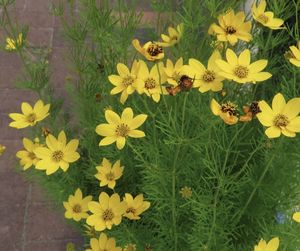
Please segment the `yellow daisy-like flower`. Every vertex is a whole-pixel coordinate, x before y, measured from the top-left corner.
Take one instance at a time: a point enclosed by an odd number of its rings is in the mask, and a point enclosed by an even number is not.
[[[107,186],[113,190],[116,184],[116,180],[117,180],[123,175],[123,171],[124,167],[120,165],[120,160],[116,161],[112,167],[112,165],[109,160],[108,160],[105,158],[103,158],[102,165],[98,166],[96,166],[96,168],[98,171],[98,172],[95,176],[99,181],[100,179],[100,187],[108,185]]]
[[[146,201],[144,201],[143,194],[140,194],[134,198],[133,197],[131,194],[127,193],[125,193],[124,201],[126,202],[127,206],[126,212],[125,212],[124,216],[132,220],[136,220],[140,219],[140,215],[150,207],[150,202]]]
[[[252,26],[250,21],[244,23],[245,19],[245,13],[243,12],[239,12],[235,15],[234,11],[232,10],[231,10],[226,13],[227,14],[221,15],[218,18],[219,25],[218,25],[214,23],[210,26],[208,33],[212,35],[217,35],[217,40],[220,41],[228,41],[232,46],[234,45],[240,40],[248,42],[253,39],[251,33],[250,35],[251,27]]]
[[[250,60],[251,58],[250,54],[250,50],[246,49],[240,53],[239,57],[235,54],[233,50],[227,49],[226,53],[226,57],[227,61],[220,59],[216,59],[216,63],[220,70],[219,74],[227,79],[232,80],[236,82],[241,83],[251,82],[255,84],[257,82],[264,81],[268,79],[273,75],[268,72],[261,72],[268,64],[268,60],[264,60],[264,59],[256,61],[250,64]]]
[[[298,222],[299,224],[300,222],[300,212],[295,212],[292,217],[294,221]]]
[[[124,251],[136,251],[136,245],[134,244],[128,244],[124,247]]]
[[[183,23],[182,23],[178,25],[177,26],[175,30],[173,27],[169,27],[168,30],[168,34],[169,35],[161,34],[161,39],[162,37],[163,42],[159,42],[158,44],[164,47],[169,47],[174,45],[178,43],[180,40],[183,34]]]
[[[23,138],[23,145],[25,149],[25,150],[18,151],[16,154],[16,157],[20,159],[20,165],[23,166],[23,169],[26,170],[32,166],[32,165],[35,166],[36,164],[40,159],[38,158],[37,157],[34,152],[35,149],[41,146],[39,143],[33,142],[29,139],[25,138]]]
[[[198,60],[194,59],[189,59],[189,63],[190,73],[189,75],[193,76],[194,80],[194,87],[199,88],[199,91],[202,93],[206,92],[210,90],[215,91],[213,92],[221,91],[223,87],[223,83],[224,77],[220,76],[219,74],[220,70],[218,66],[216,65],[215,61],[219,59],[221,59],[221,55],[219,51],[215,50],[209,59],[207,68],[200,62]]]
[[[164,71],[163,67],[163,63],[159,63],[158,65],[154,65],[149,72],[149,70],[145,62],[141,61],[140,64],[139,76],[138,77],[141,81],[138,83],[137,90],[139,94],[145,93],[147,96],[152,98],[155,102],[159,102],[160,100],[160,95],[163,94],[167,94],[165,87],[161,86],[166,82],[167,77]]]
[[[272,239],[271,239],[267,244],[265,240],[261,239],[259,243],[257,244],[259,245],[255,245],[254,250],[255,251],[277,251],[279,246],[279,239],[280,238],[276,237]]]
[[[115,86],[111,91],[110,94],[113,95],[117,94],[121,92],[120,103],[124,104],[130,94],[134,93],[136,85],[138,80],[137,78],[139,67],[139,63],[135,60],[133,63],[130,72],[127,66],[121,63],[117,64],[117,70],[119,75],[112,75],[108,76],[109,81]]]
[[[4,145],[0,144],[0,156],[5,152],[6,148]]]
[[[114,238],[109,238],[103,233],[101,233],[99,239],[94,238],[90,239],[90,244],[91,248],[84,250],[87,251],[122,251],[122,248],[120,247],[116,247],[116,242]]]
[[[180,79],[184,74],[183,69],[183,59],[182,57],[178,59],[175,64],[169,59],[167,59],[166,66],[167,67],[163,67],[163,70],[167,78],[167,82],[172,85],[175,86],[177,86]]]
[[[133,112],[131,108],[125,108],[122,113],[121,118],[118,114],[111,110],[105,110],[105,117],[108,123],[106,124],[99,124],[96,128],[96,133],[100,135],[105,137],[100,141],[99,146],[104,146],[112,144],[116,142],[117,147],[119,150],[124,148],[126,142],[126,138],[129,137],[138,138],[145,137],[145,132],[136,129],[144,123],[147,118],[147,115],[143,114],[138,115],[134,117]]]
[[[38,100],[35,104],[33,108],[32,107],[29,103],[25,102],[24,101],[21,105],[21,110],[23,114],[15,113],[11,113],[10,112],[9,117],[14,120],[14,121],[9,124],[10,127],[13,127],[19,129],[24,128],[30,126],[34,126],[37,122],[41,121],[46,118],[49,114],[50,104],[44,105],[43,101],[42,100]]]
[[[271,29],[275,30],[279,29],[283,29],[283,27],[279,27],[285,22],[283,20],[278,18],[274,18],[274,13],[270,11],[265,11],[266,7],[266,2],[265,0],[261,0],[259,3],[258,7],[257,5],[257,1],[254,1],[254,3],[251,10],[252,10],[252,14],[254,19],[255,20],[264,26],[265,26]]]
[[[61,131],[59,134],[57,140],[53,135],[49,134],[46,138],[46,143],[47,147],[39,147],[33,150],[33,151],[40,160],[36,164],[36,169],[42,170],[46,170],[46,174],[49,175],[55,173],[60,167],[65,173],[69,167],[69,163],[72,163],[78,160],[80,156],[78,152],[76,152],[79,142],[77,139],[72,139],[68,144],[67,141],[65,131]]]
[[[184,188],[183,186],[180,190],[180,193],[183,198],[191,198],[192,194],[192,190],[191,187],[184,186]]]
[[[238,121],[237,112],[236,110],[237,106],[229,101],[220,105],[215,99],[212,99],[211,102],[210,107],[214,115],[219,116],[225,123],[229,125],[233,125],[237,123]]]
[[[94,202],[96,201],[89,202],[88,207],[92,214],[87,219],[87,224],[94,227],[96,231],[102,231],[106,229],[111,229],[113,225],[118,225],[121,223],[122,217],[126,210],[127,206],[125,201],[120,202],[120,197],[116,192],[110,197],[106,192],[102,192],[99,196],[99,202]]]
[[[291,51],[291,56],[288,60],[294,65],[298,67],[300,67],[300,41],[298,41],[297,47],[295,46],[291,46],[289,47]]]
[[[160,43],[150,41],[141,46],[139,41],[136,39],[135,38],[132,42],[132,44],[136,50],[144,56],[147,60],[152,61],[158,60],[164,58],[164,52],[162,46],[158,44]]]
[[[89,216],[88,211],[88,203],[92,201],[92,196],[87,196],[83,198],[83,196],[82,191],[78,188],[75,193],[74,195],[70,195],[67,202],[63,202],[63,204],[66,210],[65,214],[65,218],[69,219],[73,219],[76,221],[80,221],[81,219],[85,219]]]
[[[15,42],[15,40],[11,38],[7,38],[6,41],[6,45],[5,49],[9,51],[13,51],[21,47],[23,43],[23,35],[21,32],[18,36],[17,40]]]
[[[286,103],[285,99],[281,93],[279,93],[274,96],[272,103],[272,109],[264,100],[259,102],[259,107],[261,112],[256,115],[261,124],[267,127],[265,134],[270,138],[274,138],[278,137],[282,134],[288,137],[296,137],[296,132],[300,132],[300,116],[298,116],[300,109],[300,98],[294,98],[290,100]]]

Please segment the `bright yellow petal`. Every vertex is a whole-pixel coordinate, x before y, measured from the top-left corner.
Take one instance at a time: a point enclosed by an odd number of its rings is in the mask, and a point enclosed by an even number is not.
[[[239,56],[238,61],[239,65],[246,66],[248,66],[250,63],[250,51],[249,49],[245,49]]]
[[[299,116],[291,120],[289,124],[285,127],[289,130],[293,132],[300,132],[300,118]]]
[[[121,77],[125,76],[125,77],[130,75],[129,69],[128,68],[125,64],[119,63],[117,65],[117,70],[120,76],[123,76]]]
[[[108,76],[109,81],[113,84],[113,85],[118,86],[122,84],[123,78],[117,75],[112,75]]]
[[[233,50],[229,49],[227,49],[226,53],[226,57],[227,61],[231,66],[235,66],[238,65],[238,58],[236,54],[235,54]]]
[[[300,212],[296,212],[295,214],[294,212],[292,219],[293,217],[293,221],[294,220],[299,223],[300,223]]]
[[[130,123],[128,124],[131,129],[135,129],[141,126],[146,120],[148,116],[145,114],[140,114],[136,116],[130,121]]]
[[[259,60],[251,64],[250,65],[248,68],[251,74],[252,73],[257,73],[261,71],[267,66],[268,62],[268,60]]]
[[[261,72],[257,73],[253,73],[249,76],[254,82],[258,81],[261,82],[259,81],[264,81],[272,77],[272,74],[271,74],[267,72]]]
[[[300,112],[300,98],[294,98],[290,100],[289,100],[283,110],[282,113],[288,117],[290,119],[292,119],[296,117]]]
[[[281,93],[279,93],[275,95],[272,102],[272,108],[275,114],[276,113],[282,113],[282,112],[285,107],[286,103],[285,99]]]
[[[145,133],[143,131],[139,130],[131,130],[128,134],[128,136],[135,138],[138,138],[145,137]]]
[[[300,50],[295,46],[291,46],[289,47],[292,52],[296,58],[296,59],[300,60]]]
[[[117,148],[120,150],[124,148],[126,142],[126,138],[124,137],[118,137],[116,141]]]
[[[128,107],[124,109],[121,116],[121,123],[125,123],[126,124],[132,120],[133,118],[133,110],[129,107]]]
[[[118,125],[121,123],[121,120],[118,114],[111,110],[106,110],[105,113],[105,117],[107,121],[109,124]]]
[[[279,246],[279,238],[278,237],[271,239],[268,243],[266,249],[268,251],[277,251],[277,250]]]
[[[221,107],[218,102],[214,99],[212,99],[210,105],[210,107],[214,115],[219,116],[221,112]]]
[[[33,113],[33,109],[31,105],[29,103],[25,102],[24,101],[21,105],[21,109],[23,114],[25,115],[29,115],[29,114]]]
[[[115,135],[115,127],[109,124],[101,124],[97,126],[95,131],[96,131],[97,134],[101,136],[111,136]]]
[[[269,128],[265,130],[265,134],[269,137],[267,138],[275,138],[280,137],[281,133],[281,131],[278,127],[272,126],[270,127]]]
[[[114,136],[112,137],[106,137],[102,139],[99,143],[99,146],[104,146],[109,145],[115,142],[116,141],[116,137]]]

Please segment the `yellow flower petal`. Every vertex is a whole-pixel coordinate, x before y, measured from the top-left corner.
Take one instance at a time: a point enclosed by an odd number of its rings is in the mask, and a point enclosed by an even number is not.
[[[116,141],[117,148],[120,150],[124,148],[126,142],[126,138],[124,137],[118,137]]]
[[[103,136],[111,136],[115,135],[115,130],[114,126],[112,126],[109,124],[99,124],[96,128],[96,130],[95,130],[98,135]]]
[[[297,213],[294,213],[292,218],[294,219],[292,220],[296,220],[295,221],[300,223],[300,212],[296,212]]]
[[[276,251],[278,249],[279,245],[279,238],[278,237],[271,239],[268,243],[266,249],[266,251]]]
[[[261,71],[267,66],[268,62],[268,60],[258,60],[251,64],[250,65],[248,68],[251,73],[257,73]]]
[[[291,120],[289,124],[285,127],[289,130],[293,132],[300,132],[300,118],[299,116]]]
[[[265,134],[269,137],[267,138],[275,138],[280,137],[281,133],[281,131],[278,127],[272,126],[270,127],[269,128],[265,130]]]
[[[146,120],[148,116],[144,114],[140,114],[136,116],[128,123],[128,124],[131,129],[135,129],[141,126]]]
[[[238,60],[238,64],[244,66],[249,66],[250,62],[250,50],[248,49],[244,50],[243,50],[239,56]]]
[[[235,66],[238,65],[238,58],[234,52],[233,50],[229,49],[227,49],[226,53],[226,57],[227,61],[231,66]]]
[[[279,93],[275,95],[272,102],[272,108],[275,114],[276,113],[282,113],[283,109],[285,108],[286,102],[282,94],[280,93]]]
[[[128,107],[124,109],[121,116],[121,123],[126,123],[126,124],[133,119],[133,112],[131,108],[129,107]]]
[[[115,142],[116,141],[116,137],[114,136],[112,137],[106,137],[102,139],[99,143],[99,146],[104,146],[109,145]]]
[[[117,70],[120,76],[123,76],[121,77],[125,76],[125,77],[130,75],[130,74],[129,70],[127,66],[121,63],[118,63],[117,66]]]
[[[210,107],[214,115],[219,116],[221,112],[221,107],[218,102],[214,99],[212,99],[210,105]]]
[[[120,118],[118,114],[111,110],[106,110],[105,113],[105,117],[108,123],[111,124],[116,125],[120,124],[121,119]]]
[[[128,134],[128,136],[135,138],[138,138],[145,137],[145,133],[143,131],[139,130],[131,130]]]

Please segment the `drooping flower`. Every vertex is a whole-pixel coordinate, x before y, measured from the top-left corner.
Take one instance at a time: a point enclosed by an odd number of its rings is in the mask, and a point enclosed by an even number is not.
[[[114,238],[108,238],[105,233],[101,233],[99,239],[94,238],[90,239],[90,248],[85,250],[86,251],[122,251],[122,248],[120,247],[116,247],[116,242]]]
[[[30,126],[34,126],[37,122],[41,121],[46,118],[49,114],[50,104],[44,105],[43,101],[42,100],[38,100],[35,104],[33,108],[32,107],[29,103],[25,102],[24,101],[21,105],[21,109],[23,114],[17,113],[11,113],[10,112],[9,117],[14,120],[14,121],[9,124],[10,127],[13,127],[19,129],[24,128]]]
[[[0,156],[5,152],[6,148],[4,145],[0,144]]]
[[[227,61],[220,59],[216,59],[216,63],[220,70],[219,74],[227,79],[232,80],[236,82],[241,83],[251,82],[255,84],[257,82],[264,81],[268,79],[273,75],[268,72],[261,72],[268,64],[268,60],[264,60],[264,59],[256,61],[250,64],[250,50],[246,49],[240,53],[239,57],[235,54],[233,50],[227,49],[226,53],[226,57]]]
[[[183,198],[191,198],[192,194],[192,190],[191,187],[190,187],[185,186],[181,188],[179,193],[180,193]]]
[[[300,132],[300,116],[298,116],[300,109],[300,98],[294,98],[290,100],[286,103],[284,96],[280,92],[274,96],[272,103],[272,109],[264,100],[259,102],[259,107],[261,112],[256,115],[261,124],[269,128],[265,129],[265,133],[269,138],[273,138],[280,137],[281,133],[288,137],[296,137],[296,132]]]
[[[135,60],[133,63],[130,72],[127,66],[121,63],[117,63],[117,70],[119,75],[112,75],[108,76],[109,81],[115,86],[111,91],[110,94],[113,95],[120,93],[121,93],[120,101],[123,105],[124,104],[128,97],[128,95],[132,94],[136,90],[137,80],[138,82],[137,74],[138,76],[139,65],[138,61]]]
[[[271,29],[275,30],[279,29],[283,29],[283,27],[279,27],[285,22],[283,20],[278,18],[274,18],[274,13],[270,11],[265,11],[266,7],[266,3],[267,4],[265,0],[261,0],[257,7],[257,1],[254,1],[254,3],[251,10],[252,10],[252,14],[254,19],[255,20],[264,26],[265,26]]]
[[[138,83],[137,90],[139,94],[143,94],[144,93],[148,96],[152,98],[155,102],[159,102],[160,100],[160,96],[161,94],[165,94],[167,93],[165,87],[161,86],[166,82],[167,77],[163,69],[163,63],[159,63],[158,65],[154,65],[151,69],[150,72],[145,62],[141,61],[140,64],[140,68],[138,77],[141,81]]]
[[[100,124],[96,127],[96,133],[100,135],[105,137],[99,142],[99,146],[104,146],[112,144],[116,142],[117,147],[119,150],[123,148],[126,142],[126,138],[129,137],[138,138],[145,137],[145,132],[136,129],[144,123],[148,116],[144,114],[140,114],[134,117],[132,109],[128,107],[123,110],[121,117],[118,114],[111,110],[105,110],[105,117],[108,123]]]
[[[9,51],[13,51],[16,50],[22,46],[23,42],[23,34],[21,33],[17,36],[19,37],[15,40],[11,38],[7,38],[6,41],[6,45],[5,49]]]
[[[46,138],[46,143],[47,147],[39,147],[33,150],[33,151],[40,160],[36,164],[36,169],[42,170],[46,170],[46,174],[49,175],[55,173],[60,167],[65,173],[69,167],[69,163],[72,163],[78,160],[80,156],[78,152],[76,152],[79,142],[77,139],[72,139],[68,144],[67,141],[65,131],[61,131],[59,134],[57,140],[53,135],[49,134]]]
[[[136,50],[144,56],[147,60],[152,61],[158,60],[164,58],[164,52],[162,46],[160,45],[156,42],[152,42],[150,41],[145,44],[142,47],[137,39],[132,40],[132,44]]]
[[[16,154],[16,157],[20,159],[20,165],[23,166],[23,169],[26,170],[32,166],[32,165],[35,166],[36,164],[40,159],[35,155],[34,151],[36,148],[41,146],[40,144],[36,142],[32,142],[31,140],[27,138],[23,138],[23,145],[25,149],[25,150],[18,151]]]
[[[300,212],[295,212],[292,217],[294,221],[298,222],[299,224],[300,222]]]
[[[100,187],[108,185],[107,186],[113,190],[116,184],[116,180],[117,180],[122,176],[124,167],[120,165],[120,160],[116,161],[112,167],[112,165],[109,160],[108,160],[105,158],[104,157],[102,163],[100,166],[96,166],[96,168],[98,171],[98,172],[95,176],[100,182]]]
[[[63,204],[66,210],[65,214],[65,218],[69,219],[73,219],[76,221],[80,221],[81,219],[85,219],[89,216],[88,211],[88,203],[92,200],[92,196],[87,196],[83,198],[83,196],[82,191],[78,188],[75,193],[74,195],[70,195],[67,202],[63,202]]]
[[[106,192],[101,192],[99,196],[99,202],[94,202],[96,201],[89,202],[88,207],[92,214],[87,219],[87,224],[94,227],[96,231],[102,231],[106,229],[111,229],[113,225],[118,225],[121,223],[122,217],[126,210],[127,205],[125,201],[120,202],[120,197],[116,192],[110,197]]]
[[[213,92],[221,91],[223,87],[223,83],[224,77],[220,76],[219,74],[220,70],[216,63],[214,62],[218,59],[221,59],[221,55],[219,51],[215,50],[209,59],[207,69],[202,63],[195,59],[189,59],[189,68],[190,70],[189,75],[193,76],[194,80],[194,87],[199,88],[199,91],[202,93],[206,92],[210,90],[215,91]]]
[[[211,102],[210,107],[214,115],[219,116],[225,123],[229,125],[233,125],[237,123],[238,122],[237,111],[237,106],[231,102],[226,102],[220,105],[215,99],[212,99]]]
[[[292,64],[298,67],[300,67],[300,41],[298,41],[297,47],[295,46],[291,46],[289,47],[291,51],[291,55],[288,59]]]
[[[245,13],[243,12],[239,12],[235,15],[234,11],[232,10],[231,10],[224,14],[219,16],[218,19],[219,25],[218,25],[214,23],[210,26],[208,33],[212,35],[217,35],[217,40],[222,41],[228,41],[232,46],[234,45],[240,40],[248,42],[253,39],[251,33],[250,35],[251,26],[252,26],[250,21],[244,23],[245,19]]]
[[[240,115],[239,121],[246,122],[247,122],[251,121],[253,117],[257,115],[257,114],[261,112],[257,101],[253,101],[250,105],[243,106],[243,110],[245,114],[241,116]]]
[[[277,251],[279,246],[279,239],[278,237],[274,237],[276,238],[272,238],[268,243],[264,240],[262,238],[259,243],[257,244],[259,245],[255,245],[254,250],[255,251]]]
[[[183,23],[182,23],[178,25],[177,26],[175,30],[173,27],[169,27],[168,30],[168,35],[162,34],[161,33],[161,37],[163,41],[164,42],[158,42],[158,44],[164,47],[169,47],[174,45],[178,43],[180,40],[183,34]]]
[[[133,197],[131,194],[127,193],[125,193],[124,201],[126,201],[127,207],[124,216],[132,220],[136,220],[140,219],[140,215],[150,207],[150,202],[146,201],[144,201],[143,194],[140,194],[134,198]]]

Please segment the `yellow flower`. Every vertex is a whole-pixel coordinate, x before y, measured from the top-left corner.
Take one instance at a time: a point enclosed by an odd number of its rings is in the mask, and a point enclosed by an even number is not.
[[[164,72],[167,78],[167,82],[172,85],[175,86],[177,86],[179,81],[183,74],[183,59],[181,56],[176,62],[174,66],[173,62],[169,59],[167,59],[166,66],[167,67],[163,67]]]
[[[109,81],[115,86],[111,91],[110,94],[113,95],[117,94],[121,92],[122,92],[120,99],[120,103],[124,104],[130,94],[134,93],[137,82],[138,81],[137,76],[139,68],[139,63],[135,60],[132,65],[131,71],[129,71],[128,67],[122,63],[118,63],[117,66],[117,70],[119,75],[112,75],[108,76]]]
[[[183,198],[191,198],[192,194],[192,189],[189,187],[185,186],[181,188],[180,193]]]
[[[0,144],[0,156],[5,152],[6,148],[4,145]]]
[[[145,137],[145,133],[140,130],[135,130],[139,127],[144,123],[147,118],[147,115],[143,114],[138,115],[133,118],[133,112],[131,108],[125,108],[122,113],[121,117],[112,110],[105,110],[105,117],[108,123],[104,124],[99,124],[96,128],[96,133],[100,135],[105,137],[100,141],[99,146],[104,146],[109,145],[115,142],[119,150],[123,148],[126,142],[126,138],[129,137],[138,138]]]
[[[240,53],[239,57],[235,54],[233,50],[227,48],[226,55],[227,62],[220,59],[216,60],[216,64],[217,64],[221,71],[218,73],[222,76],[228,79],[239,83],[243,83],[250,82],[255,83],[260,81],[264,81],[268,79],[273,75],[268,72],[260,72],[267,66],[268,60],[261,59],[250,64],[250,50],[246,49]]]
[[[132,40],[132,44],[136,50],[144,56],[147,60],[152,61],[158,60],[164,58],[164,54],[162,46],[160,45],[156,42],[152,42],[150,41],[145,44],[142,47],[137,39]]]
[[[120,160],[116,161],[112,167],[112,165],[109,160],[108,160],[105,158],[103,158],[102,165],[98,166],[96,166],[96,168],[98,171],[98,172],[95,176],[99,181],[100,179],[100,187],[108,185],[107,186],[113,190],[116,184],[116,180],[117,180],[122,176],[124,167],[120,165]]]
[[[295,212],[292,217],[293,219],[294,220],[299,223],[300,223],[300,212]]]
[[[199,91],[202,93],[206,92],[210,90],[215,91],[213,92],[221,91],[223,87],[223,83],[224,77],[220,76],[219,74],[220,70],[218,66],[217,66],[215,62],[217,59],[221,59],[221,55],[219,51],[215,50],[209,59],[207,69],[202,63],[195,59],[189,59],[189,66],[190,70],[189,75],[193,76],[194,80],[194,87],[199,88]]]
[[[145,62],[141,60],[140,65],[139,75],[138,77],[141,81],[138,83],[137,90],[139,94],[145,93],[148,96],[152,98],[155,102],[159,102],[160,100],[160,96],[161,94],[165,94],[167,93],[165,87],[161,86],[166,82],[167,77],[164,72],[163,67],[163,63],[159,63],[158,65],[154,65],[149,72],[149,70]]]
[[[212,35],[217,35],[217,40],[220,41],[228,41],[231,45],[235,45],[238,41],[238,40],[242,40],[248,42],[252,39],[252,35],[250,34],[251,26],[252,26],[250,21],[246,22],[244,22],[245,18],[245,13],[243,12],[239,12],[235,15],[234,11],[230,10],[225,14],[219,16],[218,19],[219,25],[218,25],[214,23],[210,26],[208,33]]]
[[[33,165],[35,166],[36,164],[40,159],[35,155],[34,150],[38,147],[40,147],[40,145],[41,144],[32,142],[30,139],[24,138],[23,139],[23,145],[25,149],[17,152],[16,155],[20,160],[20,165],[23,166],[23,169],[26,170],[32,166]]]
[[[99,239],[94,238],[90,239],[90,244],[91,248],[84,250],[87,251],[122,251],[122,248],[120,247],[116,247],[116,242],[114,238],[109,238],[103,233],[101,233]]]
[[[180,40],[182,36],[183,32],[183,23],[182,23],[178,25],[177,26],[175,30],[173,27],[169,27],[168,30],[168,35],[162,34],[161,33],[161,37],[163,41],[164,42],[159,42],[158,44],[164,47],[169,47],[174,45],[178,43]]]
[[[17,49],[22,46],[23,40],[23,35],[21,32],[18,36],[17,40],[15,42],[15,40],[11,38],[7,38],[6,41],[6,45],[5,49],[9,51],[12,51]]]
[[[111,229],[113,225],[118,225],[121,223],[122,217],[126,210],[126,202],[124,201],[121,202],[118,194],[114,193],[110,198],[106,192],[102,192],[99,196],[99,202],[94,202],[96,201],[89,202],[88,207],[92,214],[87,219],[87,225],[94,226],[96,231],[102,231],[106,229]]]
[[[140,194],[134,198],[133,197],[131,194],[127,193],[125,193],[124,201],[126,202],[127,206],[126,212],[125,212],[124,216],[132,220],[136,220],[140,219],[140,215],[150,207],[150,202],[146,201],[144,201],[143,194]]]
[[[92,196],[87,196],[83,198],[82,191],[78,188],[75,193],[74,195],[70,195],[67,202],[63,202],[63,204],[66,210],[65,214],[65,218],[69,219],[73,219],[76,221],[80,221],[81,219],[85,219],[89,216],[88,211],[88,203],[92,200]]]
[[[254,1],[254,3],[251,10],[252,10],[253,19],[262,24],[262,25],[274,30],[281,29],[283,29],[283,27],[279,27],[285,22],[283,20],[278,18],[274,18],[274,13],[270,11],[265,12],[266,6],[266,2],[265,0],[261,0],[259,3],[258,7],[257,5],[257,1]]]
[[[267,244],[266,241],[262,239],[260,241],[258,244],[259,245],[255,245],[254,250],[255,251],[277,251],[277,250],[279,246],[279,239],[278,237],[274,237],[276,238],[271,239]]]
[[[290,100],[286,103],[285,99],[281,93],[279,93],[274,96],[272,103],[272,109],[264,100],[259,102],[259,107],[261,112],[256,115],[261,124],[267,127],[265,133],[269,138],[273,138],[280,137],[281,133],[288,137],[296,137],[296,132],[300,132],[300,116],[298,116],[300,109],[300,98],[294,98]]]
[[[219,116],[226,124],[231,125],[235,124],[239,121],[238,120],[236,109],[238,107],[234,104],[230,102],[227,102],[220,105],[215,99],[212,99],[211,102],[210,106],[212,111],[214,115]]]
[[[128,244],[124,247],[124,251],[136,251],[136,245],[134,244]]]
[[[43,101],[42,100],[38,100],[35,104],[33,108],[32,107],[29,103],[25,102],[24,101],[21,105],[21,109],[23,114],[15,113],[11,113],[10,112],[9,117],[14,120],[14,121],[9,124],[10,127],[13,127],[19,129],[24,128],[30,126],[34,126],[37,122],[41,121],[46,118],[49,114],[50,104],[44,105]]]
[[[290,58],[289,59],[290,63],[291,63],[296,66],[299,67],[300,67],[300,41],[298,41],[298,48],[295,46],[291,46],[289,47],[291,51],[292,54]]]
[[[47,175],[53,174],[55,172],[60,168],[65,172],[69,169],[69,163],[77,161],[80,157],[79,153],[76,151],[78,147],[79,141],[76,139],[71,140],[68,144],[64,130],[59,133],[57,140],[53,135],[49,134],[46,138],[46,143],[47,147],[38,147],[33,151],[40,160],[36,164],[36,169],[45,170]]]

